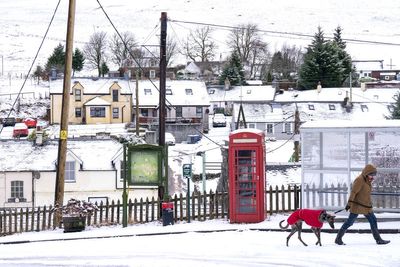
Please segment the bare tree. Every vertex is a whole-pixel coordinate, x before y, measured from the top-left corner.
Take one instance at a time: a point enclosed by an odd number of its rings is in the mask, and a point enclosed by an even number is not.
[[[248,62],[250,66],[249,77],[255,79],[261,79],[262,77],[263,70],[265,70],[269,64],[271,55],[268,49],[268,44],[260,40],[259,40],[251,47],[249,55],[249,59]]]
[[[249,24],[245,25],[240,25],[232,30],[229,36],[228,41],[229,46],[233,51],[237,51],[238,55],[244,65],[250,61],[250,55],[252,50],[256,49],[256,47],[260,45],[261,39],[259,35],[257,25],[253,24]]]
[[[173,62],[173,58],[178,54],[178,50],[177,43],[174,38],[168,37],[167,39],[166,56],[166,64],[169,65]]]
[[[104,32],[95,32],[95,33],[91,35],[89,42],[85,45],[84,50],[85,58],[87,61],[89,65],[98,70],[98,76],[100,77],[102,72],[101,68],[106,59],[107,38],[107,34]]]
[[[273,73],[279,73],[280,78],[287,79],[291,79],[291,73],[297,73],[299,69],[302,62],[303,55],[301,51],[301,48],[297,48],[295,45],[291,46],[284,44],[280,51],[276,51],[273,55],[270,65],[270,71]]]
[[[184,43],[183,49],[181,53],[189,58],[194,61],[199,61],[203,62],[210,61],[214,58],[215,52],[217,48],[216,42],[212,40],[212,32],[213,32],[211,28],[207,26],[208,27],[198,28],[193,31],[191,31],[187,39]]]
[[[133,50],[137,44],[134,37],[133,33],[129,32],[122,32],[121,34],[122,40],[119,35],[115,33],[112,37],[109,45],[112,55],[112,61],[120,67],[122,67],[126,65],[126,61],[130,58],[130,52],[128,51],[133,51]]]

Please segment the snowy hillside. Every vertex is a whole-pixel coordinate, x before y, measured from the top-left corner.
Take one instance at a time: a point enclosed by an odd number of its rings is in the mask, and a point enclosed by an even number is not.
[[[169,20],[167,34],[181,43],[189,30],[199,26],[183,22],[198,22],[216,25],[234,26],[241,24],[254,23],[258,25],[264,39],[268,43],[272,52],[280,48],[283,43],[305,47],[310,43],[310,39],[320,25],[327,37],[332,36],[333,29],[340,25],[343,29],[343,39],[362,40],[390,43],[395,45],[386,45],[348,41],[348,51],[354,59],[360,60],[371,59],[382,59],[386,69],[390,63],[400,66],[400,57],[399,53],[400,35],[396,34],[400,26],[400,2],[393,0],[382,1],[364,0],[344,0],[330,1],[308,0],[301,1],[293,0],[280,1],[274,0],[254,0],[250,2],[243,0],[157,0],[137,1],[115,0],[99,0],[119,31],[132,31],[141,45],[156,45],[159,41],[159,20],[161,12],[167,12]],[[27,73],[58,2],[53,0],[20,0],[18,1],[0,1],[0,58],[2,62],[0,75],[18,75]],[[75,23],[75,47],[82,48],[94,31],[105,31],[112,35],[114,31],[99,6],[98,2],[94,0],[77,1]],[[68,0],[62,0],[36,63],[42,65],[58,43],[63,43],[66,35],[68,4]],[[219,54],[225,58],[229,53],[225,46],[228,30],[218,27],[213,35],[219,47]],[[174,63],[186,63],[186,58],[176,58]]]

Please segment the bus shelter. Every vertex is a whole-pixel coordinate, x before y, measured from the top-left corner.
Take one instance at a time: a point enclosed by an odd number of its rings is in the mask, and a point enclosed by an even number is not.
[[[353,181],[359,175],[366,164],[371,163],[377,167],[378,174],[373,183],[372,194],[373,205],[376,211],[389,211],[400,212],[400,196],[400,120],[360,121],[327,120],[325,121],[312,121],[304,123],[300,128],[301,140],[302,184],[302,208],[323,208],[329,210],[337,210],[342,208],[346,205]]]

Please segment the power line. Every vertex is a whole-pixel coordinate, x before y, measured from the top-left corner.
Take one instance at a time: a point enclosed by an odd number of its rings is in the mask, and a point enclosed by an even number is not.
[[[177,22],[196,25],[204,26],[208,26],[218,28],[226,29],[230,30],[235,29],[241,30],[246,28],[243,27],[233,26],[217,24],[198,22],[191,21],[173,20],[169,20],[172,22]],[[347,38],[342,38],[342,40],[348,42],[353,43],[372,44],[387,45],[396,46],[400,46],[400,43],[385,42],[377,41],[366,40]],[[263,30],[259,29],[256,31],[269,34],[275,34],[291,36],[303,37],[310,38],[314,38],[314,35],[300,33],[279,31],[265,30]],[[327,39],[333,39],[333,37],[324,37]]]
[[[36,60],[41,49],[46,38],[53,21],[59,6],[61,0],[59,0],[56,6],[50,21],[45,33],[43,37],[39,47],[34,58],[26,76],[22,85],[12,106],[7,116],[7,120],[9,118],[14,107],[18,100],[25,85],[31,71]],[[1,127],[0,130],[0,135],[2,131],[4,127]]]

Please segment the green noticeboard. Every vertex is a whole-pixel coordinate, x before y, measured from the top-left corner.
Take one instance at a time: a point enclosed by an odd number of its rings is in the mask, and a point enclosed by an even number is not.
[[[161,181],[162,169],[161,167],[162,147],[158,146],[148,145],[140,145],[136,146],[128,147],[128,183],[131,185],[159,185]]]

